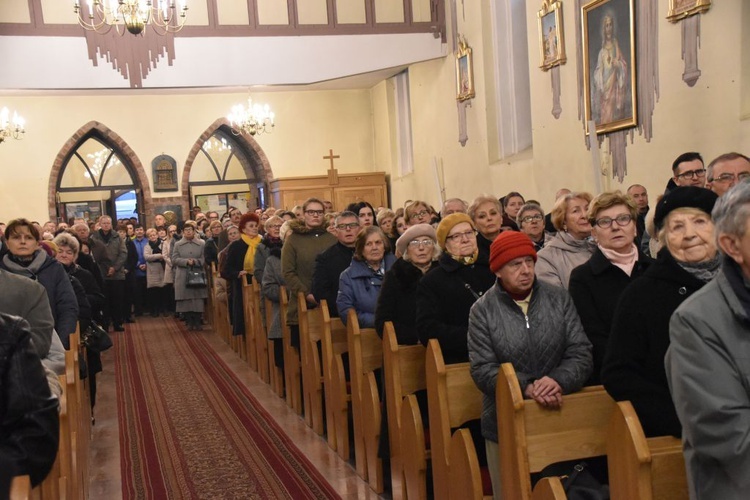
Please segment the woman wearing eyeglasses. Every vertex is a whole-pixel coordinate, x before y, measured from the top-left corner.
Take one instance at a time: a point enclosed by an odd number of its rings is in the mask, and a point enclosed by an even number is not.
[[[668,435],[681,436],[682,428],[676,413],[667,380],[664,358],[670,345],[670,319],[677,308],[690,297],[718,274],[721,266],[721,255],[717,250],[711,213],[718,197],[715,193],[703,188],[690,186],[674,188],[656,205],[654,221],[657,239],[663,244],[656,260],[642,276],[634,281],[623,291],[614,314],[610,336],[602,365],[601,380],[608,393],[617,401],[631,400],[647,437]],[[704,321],[709,322],[712,310],[705,313]]]
[[[500,234],[503,221],[502,209],[500,203],[496,198],[484,195],[476,198],[469,207],[467,213],[472,220],[478,232],[477,237],[477,245],[480,253],[484,255],[489,259],[491,242]]]
[[[439,341],[446,363],[459,363],[468,361],[467,337],[469,312],[473,303],[494,284],[495,278],[489,267],[488,255],[480,253],[477,244],[477,232],[473,221],[467,214],[455,213],[443,218],[436,231],[437,241],[443,252],[438,261],[438,266],[423,277],[417,287],[416,325],[420,341],[425,345],[433,337]]]
[[[436,267],[440,251],[435,230],[430,224],[418,224],[409,228],[396,242],[397,255],[401,255],[385,276],[375,314],[375,328],[382,338],[384,322],[389,321],[393,323],[399,344],[410,345],[417,344],[419,340],[416,329],[416,293],[418,283],[426,273]]]
[[[432,211],[428,203],[418,200],[416,200],[407,205],[404,210],[404,216],[407,227],[408,226],[425,223],[430,224],[432,220]]]
[[[518,212],[516,220],[520,231],[525,234],[531,239],[536,251],[539,252],[544,246],[553,236],[545,231],[544,214],[540,206],[534,203],[526,203]]]
[[[571,274],[569,289],[585,331],[593,346],[594,370],[588,382],[589,385],[599,385],[602,364],[608,341],[615,309],[620,296],[626,287],[649,268],[653,260],[638,250],[634,243],[637,230],[635,222],[639,211],[632,198],[618,191],[602,193],[591,201],[588,216],[592,229],[592,236],[598,246],[588,262],[574,269]]]

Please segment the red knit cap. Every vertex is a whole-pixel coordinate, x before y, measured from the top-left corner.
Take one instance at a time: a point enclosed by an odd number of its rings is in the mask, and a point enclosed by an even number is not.
[[[511,260],[525,256],[531,256],[536,263],[537,259],[537,254],[531,240],[526,234],[514,231],[504,231],[492,242],[490,249],[490,268],[494,274]]]

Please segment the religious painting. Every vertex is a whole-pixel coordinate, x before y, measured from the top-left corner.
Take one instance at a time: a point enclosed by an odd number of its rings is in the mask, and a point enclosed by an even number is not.
[[[586,134],[590,133],[589,122],[594,121],[597,135],[637,126],[635,32],[634,27],[634,0],[595,0],[583,6],[583,41],[584,99],[586,118]]]
[[[66,222],[73,218],[83,218],[87,220],[97,220],[102,214],[102,203],[99,199],[94,201],[85,201],[65,203],[65,208]]]
[[[672,22],[676,22],[687,17],[707,11],[711,7],[712,0],[669,0],[669,9],[667,19]]]
[[[540,68],[545,71],[555,66],[566,63],[563,27],[562,8],[562,1],[544,0],[542,7],[538,12],[538,21],[541,61]]]
[[[463,36],[459,36],[459,47],[456,53],[456,73],[457,95],[457,100],[462,101],[470,99],[475,97],[474,79],[473,70],[473,59],[472,50]]]
[[[156,157],[152,161],[152,171],[154,186],[154,191],[160,192],[165,191],[174,191],[178,189],[177,176],[177,165],[175,159],[168,155],[161,155]]]

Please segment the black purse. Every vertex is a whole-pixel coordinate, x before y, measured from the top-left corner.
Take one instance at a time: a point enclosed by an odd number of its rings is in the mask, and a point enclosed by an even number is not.
[[[568,461],[551,464],[546,467],[537,475],[536,479],[543,477],[559,476],[564,490],[569,500],[610,500],[609,488],[605,478],[600,476],[606,475],[606,461],[602,460],[603,457],[593,457],[589,459],[593,466],[585,461]]]
[[[92,320],[90,326],[83,332],[82,343],[88,351],[100,353],[109,349],[113,346],[113,342],[105,329]]]
[[[206,276],[205,272],[202,267],[198,266],[190,266],[187,268],[186,287],[189,288],[205,288],[207,285]]]

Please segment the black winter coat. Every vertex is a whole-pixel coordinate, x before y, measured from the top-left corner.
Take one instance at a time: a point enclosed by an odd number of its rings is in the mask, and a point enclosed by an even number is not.
[[[465,265],[456,261],[449,254],[442,254],[438,262],[439,266],[426,274],[419,283],[417,289],[417,313],[416,322],[419,339],[425,347],[431,338],[438,338],[446,364],[468,362],[467,336],[469,312],[476,299],[474,292],[480,297],[495,283],[495,275],[490,271],[487,257],[480,253],[475,264]]]
[[[669,319],[682,302],[705,284],[680,267],[665,247],[659,253],[657,259],[643,275],[626,288],[622,294],[614,315],[613,326],[603,363],[601,378],[607,392],[617,401],[631,400],[647,437],[667,435],[681,436],[681,428],[670,393],[665,373],[664,358],[670,342],[669,333]]]
[[[421,270],[411,263],[399,258],[385,275],[378,302],[375,317],[375,327],[378,334],[382,339],[384,323],[389,320],[393,323],[399,345],[414,345],[420,342],[416,327],[416,306],[417,286],[424,275]],[[438,262],[432,262],[430,270],[438,267]]]
[[[246,279],[249,284],[252,274],[239,277],[239,273],[244,270],[244,262],[245,256],[248,250],[248,245],[242,238],[230,243],[227,248],[226,255],[221,271],[221,277],[227,281],[230,293],[229,298],[231,306],[231,315],[232,331],[235,336],[245,334],[245,326],[243,296],[243,286]]]
[[[609,261],[598,247],[589,261],[574,269],[571,274],[569,285],[569,292],[572,297],[586,334],[593,346],[593,354],[594,368],[587,385],[601,385],[601,369],[612,325],[612,321],[618,300],[625,289],[632,281],[644,274],[653,262],[651,258],[639,252],[638,259],[630,276]]]
[[[340,317],[336,303],[339,288],[339,281],[341,273],[348,268],[351,264],[354,251],[354,247],[348,247],[338,242],[318,255],[315,262],[315,267],[311,289],[311,292],[318,302],[324,299],[327,301],[330,317]]]
[[[0,392],[3,396],[0,406],[0,491],[7,493],[10,480],[14,475],[30,475],[32,486],[39,484],[46,476],[54,463],[58,447],[59,431],[58,401],[51,395],[43,367],[31,341],[29,324],[19,317],[1,313],[0,318]]]

